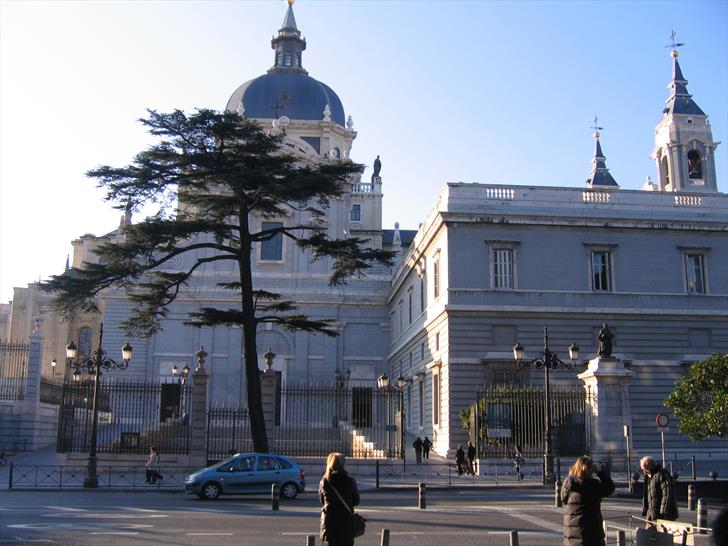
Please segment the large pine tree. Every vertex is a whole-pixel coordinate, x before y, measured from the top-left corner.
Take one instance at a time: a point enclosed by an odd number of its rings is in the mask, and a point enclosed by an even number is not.
[[[118,168],[103,165],[86,173],[107,191],[105,198],[119,208],[158,204],[160,212],[142,222],[124,227],[122,241],[104,243],[95,250],[99,262],[83,264],[45,282],[43,287],[54,294],[54,306],[68,319],[78,311],[98,311],[99,293],[108,288],[123,288],[135,306],[123,327],[132,336],[149,336],[159,331],[168,308],[198,269],[214,262],[231,261],[236,264],[240,279],[220,285],[235,293],[239,306],[229,309],[203,307],[190,314],[189,324],[196,326],[241,326],[247,393],[253,448],[259,452],[269,452],[263,416],[256,336],[257,324],[268,321],[286,328],[335,335],[327,320],[315,320],[295,312],[295,305],[281,299],[279,294],[254,289],[251,267],[253,245],[280,235],[291,239],[315,259],[329,259],[331,266],[330,285],[342,284],[353,274],[361,273],[375,263],[391,264],[391,252],[364,247],[365,241],[355,238],[329,239],[323,219],[331,200],[340,197],[362,166],[349,161],[312,161],[290,155],[281,148],[282,136],[266,133],[258,124],[233,113],[203,109],[187,116],[182,110],[169,113],[148,112],[148,117],[141,120],[157,142],[138,154],[130,165]],[[255,231],[250,217],[276,218],[293,213],[302,222]],[[171,273],[163,268],[173,260],[186,265]]]

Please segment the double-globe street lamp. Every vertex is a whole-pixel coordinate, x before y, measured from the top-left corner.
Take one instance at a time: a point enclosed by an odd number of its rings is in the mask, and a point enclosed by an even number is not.
[[[395,388],[398,391],[399,395],[398,405],[400,421],[399,425],[400,433],[400,456],[403,466],[403,471],[406,470],[405,453],[405,426],[404,403],[404,391],[407,381],[401,374],[395,380],[393,386],[390,382],[390,378],[383,372],[377,379],[378,388],[386,392],[391,388]]]
[[[94,382],[92,416],[92,427],[86,477],[84,481],[84,488],[98,488],[98,483],[96,450],[97,440],[98,404],[101,369],[126,369],[132,357],[132,348],[128,342],[122,348],[122,361],[118,363],[109,357],[102,347],[103,331],[103,323],[99,329],[99,336],[98,349],[90,356],[76,362],[78,348],[72,340],[66,347],[66,354],[68,367],[74,370],[72,375],[77,382],[81,377],[81,371],[85,370],[90,374],[94,375]]]
[[[531,360],[524,360],[525,348],[517,341],[513,349],[513,354],[519,368],[532,367],[538,369],[543,368],[545,374],[544,379],[545,405],[544,412],[545,426],[544,449],[544,469],[543,480],[544,484],[554,483],[553,466],[553,457],[551,445],[551,416],[549,370],[565,368],[570,370],[574,368],[579,357],[579,348],[573,343],[568,347],[570,362],[565,362],[559,359],[557,354],[550,351],[548,344],[548,329],[544,326],[544,350],[535,358]]]

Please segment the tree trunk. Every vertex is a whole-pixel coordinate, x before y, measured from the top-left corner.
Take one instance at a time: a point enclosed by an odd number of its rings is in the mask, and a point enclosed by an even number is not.
[[[240,213],[240,240],[241,246],[238,259],[241,288],[241,296],[244,321],[243,326],[243,351],[247,390],[247,396],[251,434],[253,443],[253,451],[260,453],[269,453],[269,448],[263,411],[261,384],[256,341],[257,325],[253,303],[253,291],[251,265],[251,242],[249,234],[248,215],[246,211]]]

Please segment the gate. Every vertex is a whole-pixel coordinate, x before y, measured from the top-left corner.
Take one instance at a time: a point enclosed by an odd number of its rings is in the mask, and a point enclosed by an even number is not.
[[[544,450],[545,428],[545,394],[543,389],[528,387],[499,387],[479,392],[476,407],[476,424],[478,432],[478,457],[483,458],[512,458],[515,446],[520,446],[522,454],[527,457],[542,457]],[[567,389],[565,390],[551,390],[549,394],[551,411],[552,453],[556,456],[579,456],[587,451],[589,416],[584,389]]]
[[[29,344],[0,341],[0,400],[6,400],[11,401],[24,399],[25,391],[25,380],[27,373],[27,366],[29,354]]]
[[[149,383],[133,381],[102,381],[99,386],[97,444],[97,453],[118,453],[145,454],[153,444],[161,454],[187,454],[189,450],[189,413],[191,405],[191,386],[180,383]],[[57,447],[57,452],[88,452],[91,436],[93,412],[93,379],[82,383],[66,383],[61,387]]]
[[[267,423],[268,440],[271,451],[284,455],[303,457],[312,456],[324,456],[333,451],[337,451],[354,458],[398,458],[397,444],[398,438],[396,414],[399,393],[364,387],[343,388],[315,385],[282,385],[280,389],[279,406],[274,423]],[[211,407],[208,413],[208,459],[220,460],[231,453],[253,451],[247,408]]]

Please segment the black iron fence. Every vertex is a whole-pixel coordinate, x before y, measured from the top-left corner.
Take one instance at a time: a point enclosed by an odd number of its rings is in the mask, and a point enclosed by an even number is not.
[[[475,406],[479,458],[512,458],[515,446],[520,446],[522,454],[526,457],[540,457],[544,451],[545,425],[545,393],[543,389],[530,387],[499,387],[479,392]],[[549,394],[551,413],[552,451],[555,456],[577,456],[587,451],[588,428],[590,423],[585,389],[567,389],[565,390],[551,390]]]
[[[56,405],[60,405],[62,400],[63,384],[59,382],[50,381],[45,378],[41,378],[40,387],[40,402]]]
[[[189,415],[191,404],[191,386],[178,381],[166,383],[123,381],[102,381],[99,386],[97,453],[118,453],[141,454],[147,453],[150,446],[156,446],[161,454],[187,454],[189,450]],[[59,414],[57,452],[88,452],[91,435],[94,384],[92,380],[78,384],[66,384],[62,385]]]
[[[268,418],[267,429],[270,449],[277,453],[299,457],[325,456],[332,451],[339,451],[350,457],[366,459],[382,459],[397,458],[399,451],[399,428],[395,418],[398,406],[398,394],[393,391],[384,391],[367,387],[338,388],[334,386],[282,385],[276,411]],[[231,453],[252,451],[248,412],[246,408],[211,407],[208,412],[208,459],[219,460]]]
[[[29,349],[29,343],[20,343],[0,341],[0,400],[20,400],[24,399]]]

